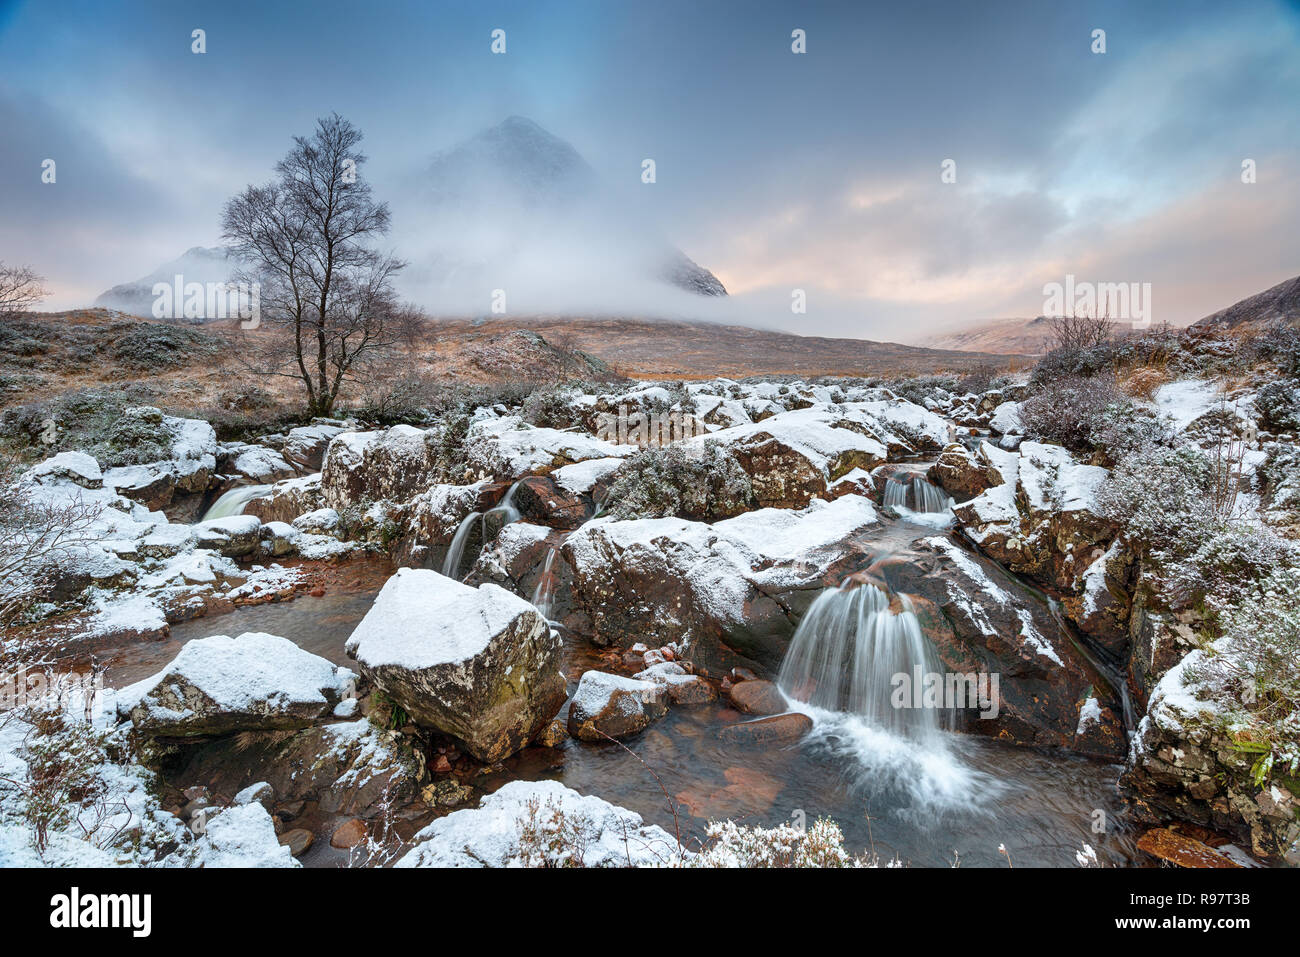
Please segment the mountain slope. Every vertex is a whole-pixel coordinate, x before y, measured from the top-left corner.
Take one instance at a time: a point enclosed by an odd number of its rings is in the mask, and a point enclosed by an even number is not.
[[[1194,323],[1195,327],[1234,328],[1244,324],[1261,325],[1282,322],[1292,325],[1300,325],[1300,276],[1279,283],[1262,292],[1241,300],[1226,308],[1203,318]]]
[[[117,285],[99,295],[93,302],[94,307],[118,310],[132,315],[151,317],[154,300],[153,287],[157,282],[172,286],[177,275],[183,276],[183,283],[224,283],[230,280],[232,271],[225,248],[219,247],[192,247],[178,258],[160,266],[150,274],[133,281]]]

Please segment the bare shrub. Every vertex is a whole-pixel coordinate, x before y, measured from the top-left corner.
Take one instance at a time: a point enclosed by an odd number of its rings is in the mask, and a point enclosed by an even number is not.
[[[1061,445],[1076,453],[1089,454],[1094,450],[1093,433],[1109,405],[1126,403],[1126,399],[1110,376],[1063,376],[1039,385],[1019,407],[1019,416],[1026,438]]]

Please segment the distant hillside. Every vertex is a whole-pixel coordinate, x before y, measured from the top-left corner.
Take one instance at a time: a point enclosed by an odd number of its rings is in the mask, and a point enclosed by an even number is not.
[[[1195,327],[1233,328],[1246,324],[1268,324],[1281,321],[1291,325],[1300,325],[1300,276],[1278,284],[1260,293],[1241,300],[1226,308],[1203,318],[1194,324]]]
[[[1032,319],[1015,318],[1009,319],[977,320],[964,327],[935,334],[922,340],[925,345],[931,348],[1024,356],[1038,356],[1044,352],[1052,336],[1051,319],[1042,316]],[[1113,335],[1122,335],[1132,331],[1129,323],[1113,322]]]
[[[551,343],[560,343],[594,356],[621,374],[639,378],[700,378],[718,375],[735,378],[756,375],[850,375],[923,374],[940,371],[961,371],[983,366],[1022,367],[1027,363],[1018,356],[935,349],[864,340],[804,336],[739,326],[687,321],[622,318],[513,317],[501,318],[437,320],[436,363],[448,373],[473,377],[478,352],[495,354],[520,329],[538,333]]]

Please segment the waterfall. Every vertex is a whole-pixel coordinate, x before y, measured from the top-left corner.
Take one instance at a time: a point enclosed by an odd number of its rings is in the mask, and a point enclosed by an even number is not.
[[[227,491],[218,498],[205,513],[200,521],[229,517],[241,514],[246,504],[251,500],[265,493],[270,490],[271,485],[254,485],[252,486],[237,486]]]
[[[442,572],[445,576],[459,580],[457,573],[462,561],[466,544],[470,533],[476,521],[482,518],[482,513],[475,511],[466,516],[460,524],[449,546],[448,552],[444,561]]]
[[[887,479],[883,495],[883,505],[923,513],[944,513],[949,509],[952,500],[939,489],[923,477],[914,475],[910,477],[897,478],[891,477]]]
[[[549,550],[539,580],[532,596],[531,602],[542,614],[549,622],[551,616],[556,582],[553,567],[559,549],[556,545]]]
[[[503,498],[498,504],[484,513],[484,526],[486,531],[486,521],[489,516],[501,516],[501,526],[517,521],[522,515],[514,504],[514,498],[517,490],[523,479],[512,484]]]
[[[798,626],[781,667],[778,683],[787,696],[824,712],[840,712],[858,716],[876,728],[913,741],[934,741],[951,721],[951,712],[941,707],[895,707],[894,696],[900,674],[910,683],[915,675],[940,675],[944,668],[905,596],[900,596],[900,611],[891,610],[889,595],[872,584],[847,585],[837,589],[827,589],[814,602]]]

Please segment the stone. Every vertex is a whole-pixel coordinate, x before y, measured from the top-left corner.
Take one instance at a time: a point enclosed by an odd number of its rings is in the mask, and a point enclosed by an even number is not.
[[[718,737],[724,742],[732,744],[745,744],[749,745],[786,743],[796,741],[811,731],[813,724],[812,719],[806,715],[796,712],[789,712],[725,726],[718,733]]]
[[[352,818],[337,827],[332,834],[330,842],[332,847],[339,849],[349,849],[365,842],[369,836],[367,828],[364,822],[357,818]]]
[[[314,841],[314,835],[310,830],[303,828],[295,828],[282,833],[279,837],[279,844],[288,847],[293,857],[301,857],[312,845]]]
[[[617,738],[637,733],[667,711],[667,691],[664,685],[597,671],[584,672],[570,705],[568,728],[570,735],[589,741],[604,741],[606,736]]]
[[[292,730],[306,727],[328,717],[336,705],[352,690],[356,675],[300,648],[287,639],[263,633],[245,633],[233,638],[221,634],[188,642],[162,672],[119,691],[115,699],[119,717],[129,717],[138,732],[149,737],[181,737],[229,734],[240,731]]]
[[[479,762],[495,763],[524,747],[564,705],[566,680],[559,670],[561,643],[542,615],[528,602],[492,583],[471,588],[431,570],[402,568],[389,579],[345,645],[365,678],[403,707],[416,723],[456,737]]]
[[[767,715],[783,714],[790,709],[778,687],[772,682],[764,680],[748,680],[732,685],[727,697],[735,707],[748,714]]]

